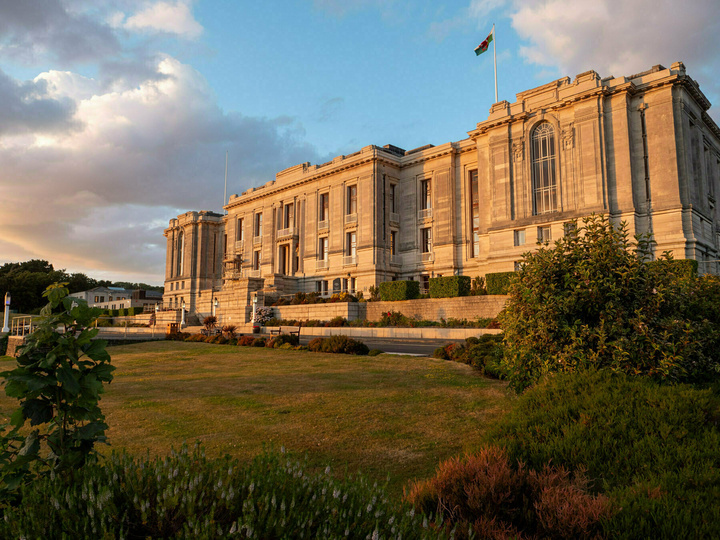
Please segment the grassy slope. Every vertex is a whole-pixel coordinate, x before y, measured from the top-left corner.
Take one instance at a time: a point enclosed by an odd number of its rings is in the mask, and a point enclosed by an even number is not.
[[[101,405],[111,430],[107,433],[113,448],[124,448],[133,453],[165,454],[185,441],[202,441],[209,455],[229,454],[246,459],[261,451],[263,445],[284,446],[292,452],[308,453],[312,464],[364,472],[382,481],[389,475],[393,491],[400,491],[408,479],[430,476],[439,461],[475,447],[482,443],[486,426],[505,411],[511,402],[504,383],[483,378],[467,366],[433,359],[395,356],[362,357],[193,343],[157,342],[109,348],[116,369],[114,382],[106,389]],[[1,394],[0,413],[5,417],[17,403]],[[0,370],[11,369],[12,359],[0,360]]]

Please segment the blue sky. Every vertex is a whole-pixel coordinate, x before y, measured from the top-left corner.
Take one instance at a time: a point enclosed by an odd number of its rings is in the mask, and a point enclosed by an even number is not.
[[[477,57],[472,52],[496,23],[499,98],[515,101],[515,93],[594,68],[602,76],[621,76],[681,60],[712,102],[720,100],[720,1],[694,0],[681,4],[664,0],[414,0],[295,0],[266,2],[190,0],[0,0],[0,263],[45,258],[57,267],[105,278],[162,283],[165,257],[163,231],[169,219],[186,210],[221,210],[225,151],[229,153],[228,193],[239,192],[272,179],[278,170],[306,161],[319,163],[370,144],[393,144],[407,149],[463,139],[486,115],[494,100],[492,51]]]

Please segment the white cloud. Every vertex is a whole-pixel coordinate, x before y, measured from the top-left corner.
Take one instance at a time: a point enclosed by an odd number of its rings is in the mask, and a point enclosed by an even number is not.
[[[147,31],[174,34],[185,38],[196,39],[203,33],[203,27],[193,17],[189,2],[179,0],[175,2],[157,2],[147,5],[142,9],[122,22],[122,14],[115,13],[110,22],[115,26],[120,26],[133,31]]]
[[[486,20],[492,11],[501,8],[520,38],[527,43],[519,48],[520,55],[528,62],[557,69],[557,75],[574,75],[593,68],[603,76],[630,75],[659,64],[669,65],[676,61],[684,61],[690,74],[708,86],[711,94],[720,92],[716,75],[720,68],[720,50],[714,46],[720,33],[720,3],[716,0],[689,0],[680,4],[673,0],[479,0],[472,0],[470,9],[478,20]]]
[[[69,101],[72,116],[62,118],[71,128],[40,131],[32,124],[0,137],[0,163],[4,163],[0,180],[0,228],[2,235],[0,262],[38,257],[74,271],[97,269],[149,281],[148,273],[156,273],[153,282],[161,282],[164,265],[164,240],[161,229],[180,211],[206,209],[219,211],[222,199],[225,149],[230,153],[229,193],[237,192],[272,179],[276,171],[307,160],[319,160],[316,151],[303,141],[303,130],[292,118],[253,118],[221,111],[205,79],[191,67],[167,55],[156,64],[156,74],[136,86],[105,86],[71,72],[50,71],[37,76],[34,82],[8,84],[6,88],[45,88],[44,99],[51,103]]]

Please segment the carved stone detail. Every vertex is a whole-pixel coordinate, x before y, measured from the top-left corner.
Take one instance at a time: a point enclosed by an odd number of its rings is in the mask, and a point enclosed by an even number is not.
[[[566,150],[571,150],[574,145],[574,129],[573,124],[570,124],[562,129],[561,137],[562,143],[562,147]]]
[[[524,158],[524,141],[519,141],[512,144],[512,149],[515,162],[522,162]]]

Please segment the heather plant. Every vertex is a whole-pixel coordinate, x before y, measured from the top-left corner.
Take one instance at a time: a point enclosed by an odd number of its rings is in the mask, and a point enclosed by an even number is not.
[[[87,303],[80,299],[69,297],[65,284],[53,284],[43,294],[48,300],[36,329],[26,339],[26,344],[20,348],[16,369],[0,373],[5,380],[5,394],[20,401],[20,407],[12,414],[9,426],[4,426],[0,447],[0,491],[13,490],[35,475],[70,474],[83,465],[96,459],[95,444],[106,442],[105,431],[108,427],[99,406],[100,395],[104,389],[104,384],[112,381],[114,368],[111,364],[105,341],[94,339],[99,330],[91,327],[101,313],[101,309],[88,307]],[[20,430],[28,421],[30,429]]]
[[[581,473],[572,474],[563,467],[546,466],[538,471],[528,470],[522,462],[513,462],[502,448],[489,446],[473,454],[447,460],[439,465],[435,475],[430,479],[412,484],[406,498],[421,511],[427,513],[435,512],[445,519],[445,531],[455,527],[455,538],[465,538],[475,534],[482,538],[596,538],[603,520],[612,516],[612,508],[607,497],[591,493],[586,479]]]
[[[270,307],[257,307],[255,311],[255,322],[261,324],[265,324],[270,321],[273,316],[273,309]]]
[[[229,339],[231,339],[235,337],[236,329],[237,329],[236,325],[232,324],[227,324],[222,327],[222,332],[225,337]]]
[[[714,297],[720,294],[720,281],[672,272],[671,255],[666,253],[659,258],[665,263],[648,265],[653,243],[641,236],[631,243],[625,223],[615,226],[605,217],[594,215],[583,219],[581,227],[569,227],[567,234],[552,247],[541,247],[535,252],[525,254],[520,269],[509,287],[510,298],[499,318],[504,331],[506,345],[504,363],[511,385],[520,391],[548,373],[592,367],[633,374],[641,374],[672,382],[709,380],[716,377],[720,371],[715,352],[720,344],[719,315],[720,306],[698,300],[703,295]]]
[[[217,324],[217,317],[213,315],[209,315],[204,318],[202,322],[203,326],[205,327],[206,331],[210,332],[216,328]]]

